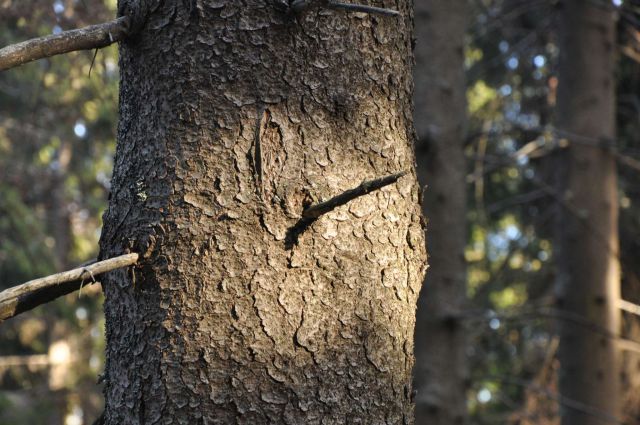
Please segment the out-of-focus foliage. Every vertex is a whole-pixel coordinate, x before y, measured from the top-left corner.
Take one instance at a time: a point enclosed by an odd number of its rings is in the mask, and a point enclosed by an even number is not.
[[[556,72],[559,54],[557,46],[559,0],[471,0],[473,14],[466,53],[469,110],[471,123],[467,151],[469,162],[469,244],[467,250],[469,292],[473,307],[468,323],[473,335],[469,347],[472,364],[472,388],[469,395],[472,423],[557,424],[561,395],[557,394],[555,352],[557,344],[552,322],[559,317],[553,306],[553,217],[561,203],[553,185],[553,156],[562,146],[562,136],[553,126],[553,113],[558,82]],[[640,157],[636,139],[640,131],[639,53],[633,60],[629,48],[640,53],[640,1],[592,0],[600,6],[617,10],[619,18],[618,107],[618,150],[620,158],[621,255],[624,279],[622,296],[636,303],[640,302],[640,271],[637,267],[638,236],[640,232],[639,191],[640,168],[628,164]],[[626,413],[638,420],[638,378],[631,372],[624,383],[629,391]],[[625,337],[640,342],[640,329],[635,318],[625,316]],[[637,365],[638,354],[626,353],[626,365]]]
[[[537,164],[543,160],[522,149],[533,142],[543,143],[553,104],[550,100],[553,78],[553,65],[557,59],[553,26],[556,12],[552,1],[474,1],[467,53],[468,96],[470,124],[467,152],[469,159],[469,244],[467,250],[469,294],[474,308],[470,314],[472,386],[470,397],[471,420],[474,424],[505,423],[523,402],[527,382],[535,376],[552,340],[548,322],[537,313],[549,303],[553,278],[551,263],[552,250],[548,235],[553,203],[545,181],[544,171]]]
[[[0,289],[69,268],[96,256],[102,213],[105,208],[115,142],[115,130],[117,115],[117,48],[111,47],[98,51],[92,66],[93,52],[78,52],[39,61],[0,73]],[[83,289],[81,298],[74,294],[0,325],[0,424],[69,423],[92,423],[101,408],[100,388],[96,385],[97,375],[102,370],[103,334],[100,290],[91,287]],[[115,1],[88,0],[22,1],[9,0],[0,3],[0,46],[112,19],[115,14]]]

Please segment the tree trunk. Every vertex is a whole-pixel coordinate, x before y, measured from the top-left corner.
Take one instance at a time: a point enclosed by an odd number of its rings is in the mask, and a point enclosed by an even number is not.
[[[569,147],[561,155],[558,170],[563,203],[559,216],[557,255],[558,277],[557,285],[558,307],[563,313],[559,325],[561,337],[559,356],[561,366],[559,388],[562,396],[581,404],[585,409],[570,407],[568,402],[562,405],[562,425],[602,424],[602,416],[619,418],[619,366],[615,337],[619,332],[619,313],[617,309],[620,287],[616,164],[611,145],[615,137],[614,70],[614,16],[610,9],[578,0],[563,1],[561,33],[557,126],[559,133],[569,141]]]
[[[70,143],[66,142],[62,142],[57,154],[57,168],[53,169],[50,178],[50,190],[46,193],[49,197],[48,208],[50,212],[48,219],[49,223],[49,232],[55,241],[55,250],[54,254],[55,266],[56,270],[65,270],[70,268],[70,257],[73,247],[73,233],[71,220],[66,193],[66,180],[72,155],[72,149]]]
[[[415,383],[417,392],[416,403],[417,424],[440,425],[466,424],[467,363],[465,358],[466,342],[465,330],[459,318],[466,301],[466,278],[464,252],[466,241],[466,196],[464,144],[467,120],[464,62],[464,41],[468,13],[466,0],[449,1],[429,0],[416,2],[417,40],[416,56],[417,60],[415,103],[416,126],[419,138],[418,161],[421,184],[426,186],[424,209],[429,225],[430,270],[420,298],[416,328],[416,356]]]
[[[133,28],[141,31],[121,46],[120,122],[111,197],[101,241],[101,257],[109,257],[130,249],[146,255],[141,268],[113,273],[104,280],[107,348],[104,424],[184,423],[295,424],[337,423],[392,424],[413,423],[412,386],[414,312],[425,266],[424,238],[415,176],[411,112],[412,14],[409,0],[396,1],[402,18],[379,17],[313,8],[296,16],[286,10],[286,2],[197,0],[192,2],[140,2],[120,5],[134,17]],[[355,200],[311,222],[301,220],[302,209],[358,185],[362,181],[404,170],[411,172],[395,184]]]

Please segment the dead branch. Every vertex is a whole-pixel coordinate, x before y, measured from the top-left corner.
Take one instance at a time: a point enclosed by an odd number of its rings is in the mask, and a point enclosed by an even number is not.
[[[373,180],[364,182],[359,186],[353,189],[348,190],[328,200],[309,207],[303,211],[302,216],[305,219],[316,219],[322,215],[327,213],[340,206],[344,205],[352,200],[394,183],[400,178],[406,175],[407,171],[398,173]]]
[[[640,161],[627,155],[622,154],[617,152],[613,152],[616,158],[621,164],[626,166],[636,171],[636,172],[640,171]]]
[[[76,268],[72,270],[33,280],[13,287],[0,292],[0,322],[60,297],[80,289],[82,285],[95,283],[95,276],[121,268],[131,266],[137,263],[139,255],[135,253],[131,253]]]
[[[485,379],[505,384],[512,385],[524,388],[530,391],[544,396],[550,400],[552,400],[565,407],[571,409],[578,411],[590,416],[598,418],[604,423],[612,423],[620,425],[624,425],[625,422],[609,413],[591,405],[583,403],[577,400],[569,398],[562,394],[555,392],[544,387],[524,380],[507,376],[495,375],[486,376]]]
[[[338,207],[346,204],[352,200],[394,183],[400,178],[409,173],[405,172],[395,174],[369,181],[365,181],[359,186],[353,189],[348,190],[326,201],[310,206],[303,210],[302,215],[296,224],[288,229],[285,239],[285,249],[291,249],[296,244],[300,235],[320,217]]]
[[[630,46],[622,46],[621,51],[622,53],[634,61],[638,63],[640,63],[640,53]]]
[[[0,371],[10,368],[18,366],[25,366],[29,368],[49,366],[51,362],[48,354],[37,354],[33,355],[16,355],[0,356]]]
[[[618,299],[617,301],[617,305],[620,310],[639,316],[640,316],[640,305],[635,304],[631,302],[622,299]]]
[[[390,9],[359,4],[345,3],[333,0],[294,0],[291,4],[291,10],[296,13],[300,13],[312,7],[322,7],[334,10],[341,10],[349,12],[359,12],[369,14],[374,14],[386,16],[400,16],[400,12]]]
[[[326,7],[330,9],[339,10],[343,10],[353,12],[358,12],[370,14],[376,14],[386,16],[400,16],[400,12],[395,10],[377,7],[358,4],[353,4],[345,3],[334,1],[329,1]]]
[[[66,31],[58,34],[41,37],[14,44],[0,49],[0,71],[5,70],[36,60],[73,51],[95,49],[105,47],[122,40],[128,35],[129,17],[123,16],[112,21],[74,30]]]

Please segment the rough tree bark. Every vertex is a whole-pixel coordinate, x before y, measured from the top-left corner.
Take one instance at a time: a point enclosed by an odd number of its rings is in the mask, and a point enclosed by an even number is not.
[[[468,16],[466,0],[429,0],[416,2],[416,19],[417,25],[415,113],[419,142],[417,146],[419,171],[421,184],[426,186],[424,208],[429,224],[428,244],[430,252],[430,269],[420,298],[416,328],[416,363],[415,374],[417,423],[433,425],[466,424],[467,365],[465,355],[466,345],[464,328],[458,318],[464,308],[466,297],[466,279],[464,253],[466,241],[466,196],[464,142],[466,131],[466,106],[464,64],[464,40]]]
[[[120,121],[110,204],[105,214],[100,256],[111,257],[129,249],[144,254],[143,266],[104,277],[107,348],[104,424],[202,423],[278,424],[355,423],[413,423],[412,384],[414,312],[425,266],[424,241],[414,164],[411,106],[411,1],[384,2],[403,13],[400,19],[311,8],[296,17],[287,11],[287,2],[256,0],[200,0],[191,2],[127,2],[120,5],[121,13],[131,14],[133,36],[121,45]],[[411,172],[396,183],[369,194],[301,226],[302,210],[368,180],[406,170]]]
[[[615,339],[610,336],[618,334],[620,317],[617,307],[620,289],[617,182],[615,158],[611,145],[615,137],[614,68],[614,15],[611,9],[577,0],[567,0],[562,3],[561,34],[557,125],[560,133],[567,136],[569,147],[561,156],[557,169],[561,193],[565,200],[558,215],[557,276],[558,307],[571,316],[587,320],[606,332],[594,332],[592,327],[579,325],[579,320],[563,320],[558,323],[561,336],[559,355],[561,366],[559,384],[560,393],[565,397],[591,407],[598,414],[562,407],[562,425],[586,425],[602,423],[602,415],[619,418],[619,379],[620,373]]]

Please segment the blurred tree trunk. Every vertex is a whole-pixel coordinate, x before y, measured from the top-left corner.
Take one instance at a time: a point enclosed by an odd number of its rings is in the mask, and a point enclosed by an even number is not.
[[[562,9],[557,126],[560,133],[568,139],[569,147],[561,154],[558,166],[560,193],[564,200],[559,213],[557,254],[557,302],[562,315],[559,325],[561,339],[559,352],[560,368],[559,388],[561,395],[593,410],[562,407],[562,425],[602,424],[601,415],[618,418],[620,414],[619,391],[620,372],[615,337],[619,333],[620,317],[617,305],[620,289],[617,181],[615,160],[611,145],[615,139],[614,52],[614,15],[610,8],[602,7],[580,0],[566,0]]]
[[[468,6],[466,0],[449,1],[429,0],[416,2],[416,18],[417,24],[415,114],[419,143],[417,148],[420,180],[425,189],[424,211],[428,219],[429,230],[428,239],[430,269],[420,298],[416,328],[416,362],[415,375],[417,424],[450,425],[466,423],[466,394],[468,382],[465,329],[459,318],[466,302],[466,280],[464,252],[466,243],[466,167],[464,153],[467,119],[464,61],[464,40],[468,16]]]
[[[61,141],[61,145],[58,149],[55,168],[51,171],[49,197],[49,231],[55,242],[55,252],[56,270],[64,270],[70,268],[70,256],[73,246],[73,238],[71,224],[71,219],[69,209],[69,203],[66,193],[66,181],[68,174],[72,153],[72,147],[70,143]]]
[[[621,354],[621,399],[623,415],[630,424],[640,424],[640,354],[637,350],[624,350]],[[622,298],[630,301],[636,304],[640,304],[640,281],[637,269],[637,259],[639,254],[637,250],[624,251],[626,261],[623,262],[623,273]],[[640,341],[640,320],[636,314],[624,314],[622,320],[622,333],[625,338],[632,341]],[[624,239],[624,234],[620,236]]]
[[[415,175],[411,110],[411,1],[395,1],[403,17],[391,18],[313,9],[295,18],[276,7],[278,2],[204,0],[196,2],[165,2],[145,10],[149,2],[127,3],[134,16],[148,16],[140,33],[121,46],[120,122],[111,197],[101,241],[101,257],[110,257],[130,248],[146,254],[143,267],[114,273],[104,280],[107,350],[104,424],[150,424],[169,419],[176,423],[299,424],[340,423],[413,423],[412,385],[414,314],[425,265],[424,241]],[[366,180],[402,170],[412,172],[395,184],[355,200],[307,225],[299,225],[304,205],[328,199]]]

